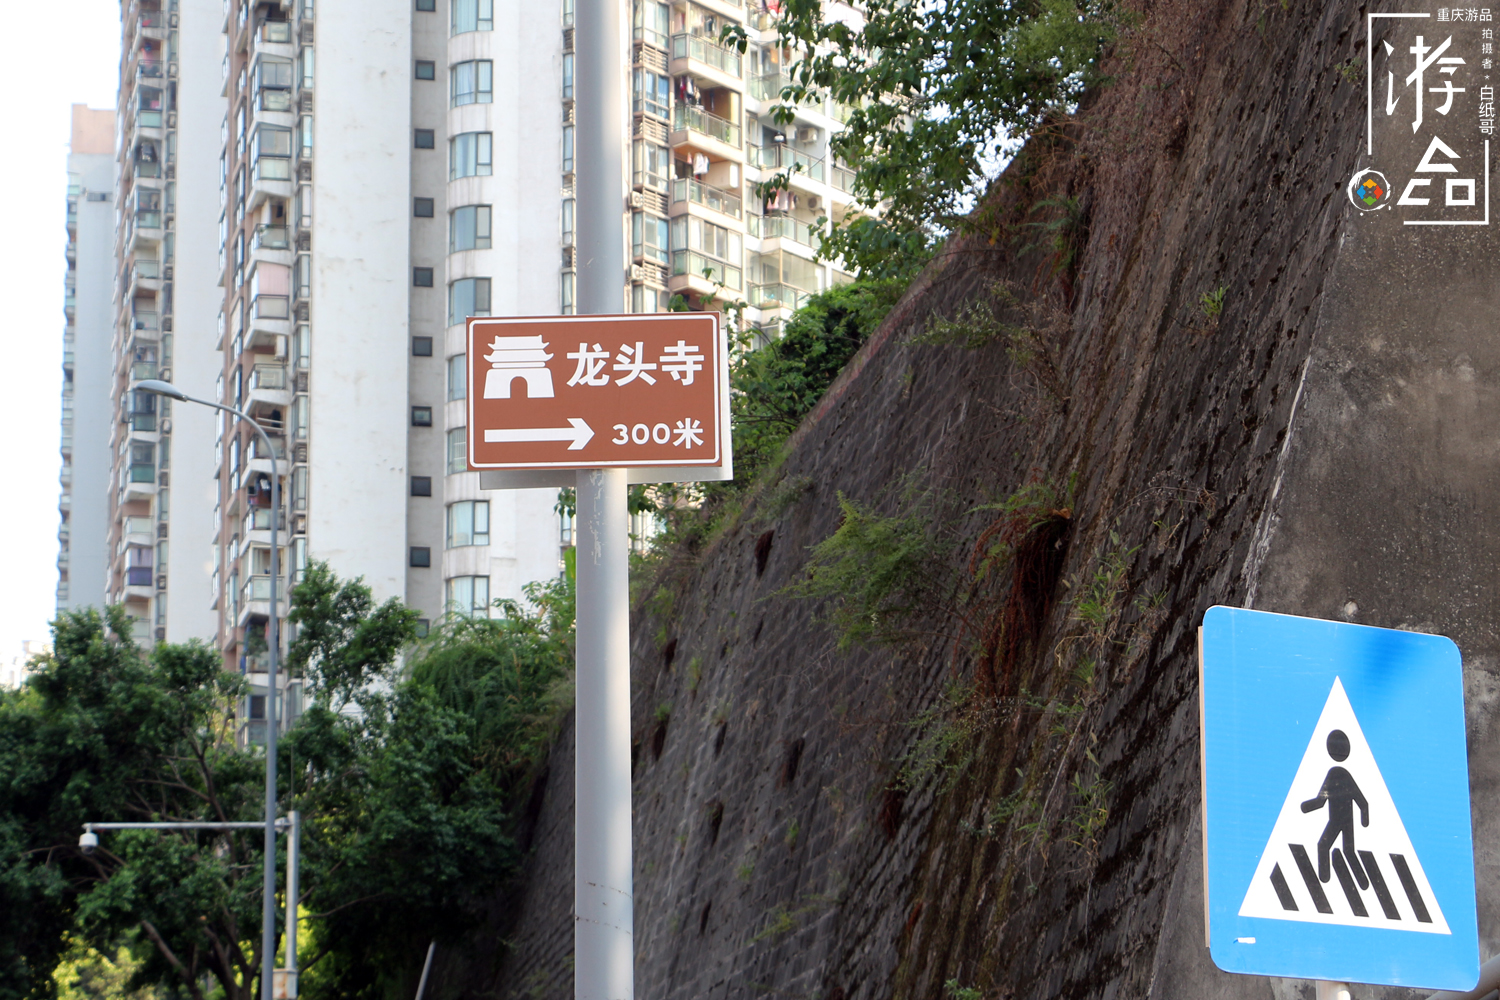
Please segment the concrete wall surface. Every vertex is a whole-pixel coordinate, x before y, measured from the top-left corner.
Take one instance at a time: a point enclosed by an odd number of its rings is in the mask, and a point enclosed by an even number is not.
[[[1344,191],[1355,171],[1377,165],[1399,195],[1431,133],[1388,122],[1366,132],[1365,47],[1363,9],[1346,3],[1166,0],[1149,5],[1104,67],[1113,77],[1061,135],[1032,142],[990,194],[996,229],[949,243],[805,423],[774,479],[704,547],[669,559],[633,616],[636,995],[661,1000],[770,997],[827,1000],[943,997],[974,987],[987,1000],[1312,998],[1312,983],[1225,974],[1212,965],[1203,937],[1196,630],[1208,606],[1225,604],[1444,633],[1464,651],[1482,959],[1500,952],[1500,872],[1496,871],[1499,657],[1489,570],[1498,552],[1496,242],[1491,227],[1409,227],[1417,209],[1360,210]],[[528,810],[529,863],[483,933],[437,962],[436,995],[563,999],[570,995],[571,734],[565,731]],[[896,642],[839,649],[824,606],[783,592],[806,575],[807,551],[840,525],[839,492],[879,512],[925,517],[939,553],[917,594],[918,624]],[[1047,545],[976,577],[971,559],[1008,528],[991,505],[1050,485]],[[976,348],[912,342],[932,320],[980,299],[1000,303],[1026,349],[1000,338]],[[1043,199],[1072,199],[1071,261],[1012,239]],[[1446,131],[1466,170],[1482,156],[1476,129]],[[1356,986],[1358,1000],[1406,1000],[1429,992]]]

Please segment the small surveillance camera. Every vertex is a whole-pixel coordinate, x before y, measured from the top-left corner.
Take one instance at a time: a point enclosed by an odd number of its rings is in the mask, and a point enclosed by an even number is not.
[[[79,843],[79,847],[84,854],[92,854],[95,849],[98,845],[98,835],[91,831],[87,831],[80,836]]]

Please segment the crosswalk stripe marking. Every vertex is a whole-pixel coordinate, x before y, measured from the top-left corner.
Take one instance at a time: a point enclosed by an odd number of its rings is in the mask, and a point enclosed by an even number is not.
[[[1316,908],[1320,913],[1332,914],[1333,910],[1323,890],[1322,885],[1305,849],[1301,844],[1290,844],[1290,849]]]
[[[1362,850],[1358,852],[1379,901],[1384,914],[1387,919],[1400,920],[1400,914],[1391,896],[1374,854],[1369,851]]]
[[[1404,856],[1397,854],[1391,854],[1392,861],[1418,921],[1425,923],[1432,923],[1431,918]]]

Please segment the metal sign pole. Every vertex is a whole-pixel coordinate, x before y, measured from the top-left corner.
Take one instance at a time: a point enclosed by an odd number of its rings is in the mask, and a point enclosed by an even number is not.
[[[631,825],[627,482],[624,468],[577,471],[577,612],[575,877],[575,955],[574,994],[577,1000],[633,1000],[632,860]],[[622,3],[618,0],[578,0],[576,35],[576,178],[578,249],[577,300],[580,314],[612,314],[622,312],[625,283],[624,125],[626,116]]]
[[[578,471],[577,476],[577,615],[575,886],[575,999],[580,1000],[633,1000],[632,867],[627,513],[625,469]]]

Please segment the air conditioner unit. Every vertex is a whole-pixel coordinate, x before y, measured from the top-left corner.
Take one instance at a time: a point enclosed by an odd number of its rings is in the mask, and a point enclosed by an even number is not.
[[[162,420],[162,433],[169,434],[172,432],[172,424],[171,420]]]
[[[633,191],[629,195],[629,207],[632,209],[641,209],[644,205],[644,200],[641,192]]]
[[[815,142],[818,137],[818,130],[816,127],[806,126],[796,128],[796,138],[799,143],[808,143]]]
[[[812,210],[818,210],[821,204],[819,196],[815,195],[809,195],[807,198],[807,207]]]

